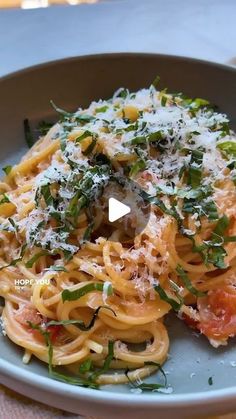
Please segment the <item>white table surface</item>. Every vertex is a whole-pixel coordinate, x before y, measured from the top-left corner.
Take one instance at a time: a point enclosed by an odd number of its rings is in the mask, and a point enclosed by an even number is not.
[[[0,11],[0,76],[16,70],[42,62],[65,57],[92,53],[121,51],[146,52],[155,52],[196,57],[219,62],[227,63],[236,61],[236,0],[107,0],[96,4],[73,6],[56,6],[45,9],[19,10],[15,9]]]

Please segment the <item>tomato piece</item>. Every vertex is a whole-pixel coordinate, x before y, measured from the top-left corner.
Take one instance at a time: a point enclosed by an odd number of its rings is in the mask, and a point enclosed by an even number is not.
[[[236,289],[232,286],[226,286],[216,290],[209,291],[207,296],[198,299],[198,308],[200,317],[200,321],[198,326],[201,332],[210,338],[218,340],[227,338],[236,335]]]
[[[32,306],[29,304],[27,305],[22,305],[17,311],[14,317],[21,325],[25,326],[27,325],[28,327],[28,323],[26,322],[30,322],[37,325],[41,323],[42,321],[42,317],[38,311]]]
[[[50,320],[49,319],[43,318],[39,312],[33,307],[30,305],[24,305],[18,309],[15,315],[15,318],[21,325],[29,327],[30,331],[35,337],[35,338],[41,342],[45,341],[44,337],[40,331],[29,326],[28,322],[30,322],[35,325],[39,326],[43,326],[43,324]],[[59,336],[62,329],[62,325],[54,325],[47,327],[47,329],[48,333],[49,331],[51,342],[55,343]]]
[[[52,343],[55,343],[59,336],[62,329],[62,326],[60,325],[51,325],[53,326],[49,326],[48,325],[47,330],[50,334],[50,338]]]
[[[42,329],[44,330],[48,332],[50,336],[50,340],[52,344],[56,344],[55,343],[60,335],[62,328],[62,326],[60,325],[53,325],[48,327],[46,328],[48,329]],[[36,339],[43,343],[44,341],[45,343],[45,338],[42,333],[38,330],[36,329],[30,328],[30,332],[36,337]],[[42,328],[43,328],[43,323],[42,323],[38,326],[42,326]]]

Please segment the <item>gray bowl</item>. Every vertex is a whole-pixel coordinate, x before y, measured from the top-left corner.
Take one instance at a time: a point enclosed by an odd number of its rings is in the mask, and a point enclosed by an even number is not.
[[[230,116],[235,127],[236,115],[235,99],[236,95],[236,70],[230,67],[207,62],[179,57],[149,54],[109,54],[74,58],[41,65],[21,71],[0,79],[1,162],[3,167],[7,162],[14,163],[25,150],[22,120],[28,117],[34,126],[41,119],[55,120],[55,114],[48,103],[51,98],[61,107],[71,110],[88,105],[92,100],[110,97],[118,87],[123,86],[135,90],[149,85],[158,73],[161,78],[160,88],[168,87],[170,91],[182,91],[187,95],[207,98]],[[73,412],[104,419],[125,417],[130,419],[157,418],[193,418],[201,415],[226,413],[236,409],[236,367],[235,339],[231,341],[227,348],[212,349],[204,337],[198,337],[174,316],[170,315],[166,322],[170,335],[170,356],[164,367],[168,375],[169,384],[173,387],[173,394],[145,393],[133,394],[128,386],[105,386],[100,390],[85,389],[58,382],[48,378],[46,366],[34,359],[28,366],[21,363],[23,351],[11,343],[5,336],[0,336],[1,353],[0,366],[0,381],[7,386],[36,400]],[[209,377],[213,377],[213,385],[208,384]],[[155,381],[155,376],[148,380]]]

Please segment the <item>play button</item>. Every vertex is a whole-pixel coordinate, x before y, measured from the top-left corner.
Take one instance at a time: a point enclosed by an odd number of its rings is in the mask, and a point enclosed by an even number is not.
[[[108,202],[108,218],[109,222],[114,222],[118,220],[131,212],[131,208],[127,205],[123,204],[123,203],[116,199],[111,197]]]
[[[105,187],[99,199],[94,202],[93,208],[90,208],[90,218],[94,218],[94,228],[92,237],[95,241],[97,237],[104,237],[108,240],[122,243],[125,245],[132,245],[135,238],[144,231],[149,221],[150,213],[150,204],[143,197],[142,191],[138,184],[129,179],[119,176],[118,176],[111,179],[111,180]]]

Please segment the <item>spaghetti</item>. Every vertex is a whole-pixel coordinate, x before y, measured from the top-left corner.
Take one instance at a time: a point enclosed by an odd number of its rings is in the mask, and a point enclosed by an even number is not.
[[[135,383],[145,390],[161,388],[160,384],[147,386],[136,381],[150,375],[166,361],[169,344],[168,334],[163,321],[165,315],[172,309],[187,323],[207,336],[214,346],[227,343],[228,338],[236,334],[236,292],[235,283],[236,261],[236,219],[235,215],[236,137],[230,129],[227,117],[215,111],[205,99],[188,99],[181,94],[170,94],[153,86],[131,94],[127,89],[119,89],[111,99],[92,102],[88,109],[70,113],[55,107],[60,116],[60,121],[49,129],[45,124],[40,127],[45,131],[17,166],[4,168],[7,176],[1,181],[0,214],[0,294],[5,300],[2,318],[7,337],[25,350],[24,362],[28,362],[32,354],[49,365],[50,374],[57,379],[72,383],[94,387],[100,384]],[[119,183],[130,181],[138,184],[151,209],[148,224],[135,236],[135,219],[124,225],[120,220],[109,225],[104,197]],[[55,366],[65,366],[73,375],[69,376],[55,370]]]

